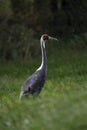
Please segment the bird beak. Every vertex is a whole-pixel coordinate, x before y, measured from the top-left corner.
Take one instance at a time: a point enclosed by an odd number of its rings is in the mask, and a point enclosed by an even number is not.
[[[58,41],[58,39],[53,37],[49,36],[49,39]]]

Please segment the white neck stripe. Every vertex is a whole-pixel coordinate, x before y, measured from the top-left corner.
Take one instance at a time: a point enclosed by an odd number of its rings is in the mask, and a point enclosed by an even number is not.
[[[45,42],[42,37],[41,37],[40,41],[42,54],[42,62],[40,66],[36,71],[41,70],[43,65],[43,46],[45,49]]]

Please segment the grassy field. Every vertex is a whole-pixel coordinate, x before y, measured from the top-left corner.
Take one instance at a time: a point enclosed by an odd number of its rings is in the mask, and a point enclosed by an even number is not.
[[[56,52],[52,57],[52,53],[50,57],[48,55],[48,70],[47,79],[44,88],[39,97],[34,98],[32,97],[19,101],[19,95],[21,86],[25,79],[36,70],[38,66],[40,62],[41,61],[33,61],[29,64],[20,64],[4,63],[0,63],[0,130],[87,130],[87,51],[81,50],[71,50],[67,49],[69,50],[61,50],[58,52]]]

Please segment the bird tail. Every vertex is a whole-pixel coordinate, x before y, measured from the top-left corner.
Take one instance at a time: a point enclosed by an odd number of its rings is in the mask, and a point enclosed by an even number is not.
[[[21,91],[20,94],[19,99],[21,99],[24,94],[24,91]]]

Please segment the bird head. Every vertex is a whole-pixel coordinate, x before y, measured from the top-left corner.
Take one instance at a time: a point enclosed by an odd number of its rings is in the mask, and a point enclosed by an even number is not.
[[[52,37],[47,34],[43,34],[42,37],[43,40],[50,40],[48,39],[55,40],[59,40],[56,38]]]

